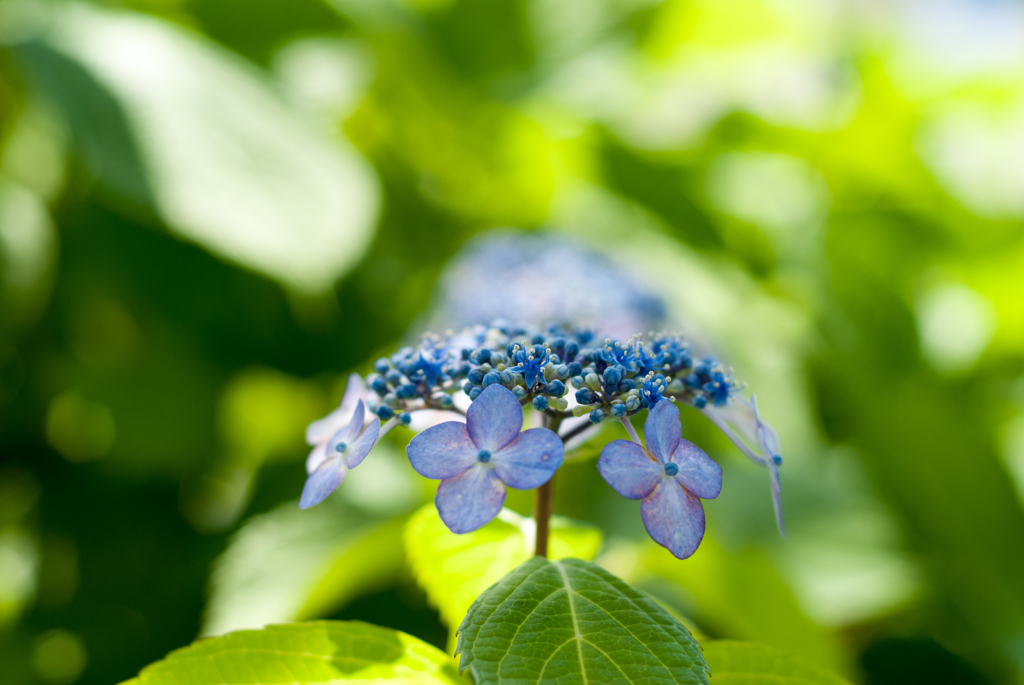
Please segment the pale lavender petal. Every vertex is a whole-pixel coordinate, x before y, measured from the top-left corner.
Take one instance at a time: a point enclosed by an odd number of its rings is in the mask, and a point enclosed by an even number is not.
[[[317,445],[308,455],[306,463],[306,469],[308,474],[312,474],[327,458],[327,442],[325,441]]]
[[[671,461],[677,465],[679,470],[675,476],[676,480],[692,493],[703,499],[712,499],[720,495],[722,484],[722,468],[702,450],[690,441],[681,438],[678,448],[671,456]]]
[[[320,503],[340,485],[348,470],[340,456],[335,456],[327,459],[307,478],[299,504],[300,508],[306,509]]]
[[[442,480],[438,488],[435,503],[441,518],[450,530],[455,533],[466,533],[476,530],[494,519],[500,511],[506,496],[506,489],[490,464],[478,463],[455,476]]]
[[[350,414],[355,410],[356,403],[361,400],[365,400],[367,395],[367,388],[360,374],[352,373],[348,378],[344,394],[340,404],[340,408]]]
[[[702,504],[697,496],[684,489],[673,479],[666,476],[661,479],[651,494],[644,498],[641,504],[641,511],[644,524],[653,540],[666,548],[678,558],[685,559],[694,553],[702,540],[705,530],[705,518]]]
[[[380,434],[381,426],[380,419],[374,416],[357,437],[350,443],[348,443],[347,449],[344,455],[348,468],[353,469],[363,461],[378,439]]]
[[[348,444],[352,444],[360,434],[363,428],[365,420],[365,406],[362,400],[358,400],[353,415],[347,428],[347,433],[344,440]]]
[[[313,421],[306,429],[306,440],[309,445],[317,445],[327,440],[341,428],[349,424],[357,402],[366,395],[366,388],[361,377],[357,374],[350,374],[344,395],[340,403],[339,407],[323,418]]]
[[[457,422],[447,422],[432,427],[412,438],[406,450],[410,462],[415,471],[425,477],[435,479],[451,478],[471,467],[478,462],[478,449],[471,440],[465,424]]]
[[[782,510],[781,493],[781,485],[778,465],[774,460],[770,460],[767,464],[770,476],[772,499],[774,511],[779,532],[785,538],[786,532]]]
[[[469,435],[479,450],[487,450],[494,453],[512,441],[520,432],[523,422],[523,412],[519,401],[511,391],[499,384],[494,384],[484,389],[467,411],[467,424]]]
[[[325,442],[331,438],[338,430],[346,426],[349,422],[352,411],[343,407],[339,407],[326,416],[310,423],[306,430],[306,440],[309,445],[317,445]]]
[[[760,419],[757,407],[756,396],[751,396],[751,406],[753,414],[753,418],[756,425],[756,431],[757,439],[763,451],[766,452],[766,458],[770,458],[778,463],[781,459],[781,450],[778,437],[772,426]]]
[[[681,438],[681,427],[678,410],[670,401],[656,403],[654,408],[650,411],[644,427],[644,433],[646,448],[664,464],[675,451]]]
[[[632,499],[640,499],[650,495],[664,473],[664,467],[647,456],[643,448],[628,440],[615,440],[604,447],[597,464],[597,469],[606,482],[622,496]]]
[[[560,438],[551,430],[544,428],[535,428],[524,431],[510,443],[492,455],[490,462],[497,474],[506,485],[521,490],[533,489],[548,481],[562,464],[564,456],[564,447]]]

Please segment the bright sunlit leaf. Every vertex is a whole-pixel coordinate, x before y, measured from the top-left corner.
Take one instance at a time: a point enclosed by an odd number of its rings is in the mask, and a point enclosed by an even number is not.
[[[317,621],[304,624],[270,626],[262,630],[242,631],[218,638],[204,640],[172,653],[164,660],[148,667],[125,685],[222,685],[227,682],[236,685],[313,685],[353,681],[371,681],[378,684],[426,685],[463,683],[450,657],[436,648],[404,633],[360,622]]]
[[[106,11],[83,5],[73,5],[57,17],[51,29],[40,39],[20,48],[18,53],[48,94],[71,119],[72,128],[89,170],[107,189],[124,198],[153,208],[171,230],[223,257],[264,274],[300,292],[322,292],[359,259],[371,240],[379,203],[379,185],[368,165],[341,141],[328,138],[278,97],[265,74],[208,40],[168,22],[138,14]]]
[[[406,526],[404,535],[407,554],[417,581],[424,587],[431,602],[439,608],[442,618],[452,628],[457,627],[478,595],[518,565],[532,557],[534,550],[533,519],[525,519],[505,508],[494,521],[472,533],[457,535],[449,531],[438,515],[433,503],[423,507],[413,515]],[[552,558],[576,557],[591,559],[595,558],[602,541],[602,534],[596,527],[557,518],[553,519],[549,551]]]

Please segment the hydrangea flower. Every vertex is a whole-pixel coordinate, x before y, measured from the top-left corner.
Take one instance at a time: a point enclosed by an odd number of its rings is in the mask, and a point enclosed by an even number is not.
[[[694,444],[682,438],[678,409],[671,402],[659,401],[652,407],[644,427],[646,448],[630,440],[615,440],[604,447],[596,467],[604,480],[621,495],[631,499],[642,499],[641,510],[644,525],[654,541],[665,547],[681,560],[691,556],[699,546],[705,532],[705,518],[701,499],[713,499],[720,493],[722,484],[722,468]]]
[[[534,428],[521,432],[524,412],[515,394],[500,384],[491,384],[480,393],[467,410],[466,423],[448,422],[434,426],[414,437],[407,448],[407,454],[414,469],[426,478],[441,479],[435,502],[442,520],[455,533],[471,532],[491,521],[500,511],[506,496],[506,485],[518,489],[533,489],[547,482],[563,462],[564,449],[561,439],[550,429]]]
[[[366,411],[363,399],[358,399],[348,424],[334,431],[327,440],[317,445],[307,460],[307,471],[309,475],[304,486],[299,506],[305,509],[320,503],[340,485],[348,470],[357,467],[373,447],[380,435],[381,429],[379,417],[373,416],[369,422],[365,422]],[[332,427],[344,413],[344,399],[342,406],[319,423],[312,424],[307,432],[307,437],[320,437],[328,427]]]

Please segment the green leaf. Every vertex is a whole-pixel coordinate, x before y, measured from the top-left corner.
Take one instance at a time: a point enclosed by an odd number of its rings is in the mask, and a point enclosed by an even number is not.
[[[656,603],[610,573],[593,564],[576,559],[553,561],[536,556],[518,567],[477,598],[461,626],[457,650],[462,656],[460,670],[469,669],[477,685],[496,683],[553,683],[557,682],[658,684],[681,683],[707,685],[706,663],[691,633]]]
[[[170,654],[167,658],[144,669],[138,676],[122,685],[277,685],[310,685],[343,681],[370,681],[381,684],[394,683],[426,685],[464,683],[449,656],[432,646],[404,633],[360,622],[315,621],[309,623],[271,626],[261,630],[242,631],[216,638],[205,639]]]
[[[169,22],[141,14],[104,10],[82,3],[60,9],[41,35],[16,47],[15,52],[37,84],[66,117],[88,171],[115,197],[156,213],[172,231],[222,257],[273,278],[300,293],[320,294],[360,259],[372,239],[378,212],[380,185],[368,164],[346,142],[326,136],[303,114],[286,105],[265,73],[208,39]]]
[[[704,643],[704,655],[709,665],[713,684],[718,685],[848,685],[847,681],[803,659],[766,645],[735,641],[720,640]]]
[[[245,523],[213,567],[202,635],[216,635],[235,630],[326,615],[357,596],[383,587],[393,580],[402,565],[401,540],[402,519],[381,522],[345,504],[338,496],[330,498],[317,507],[303,511],[293,501]]]
[[[458,626],[473,602],[482,592],[534,554],[534,522],[506,509],[492,522],[474,532],[460,535],[451,533],[440,518],[433,503],[417,511],[409,520],[404,535],[406,552],[415,576],[433,604],[439,608],[443,620],[451,627]],[[552,558],[574,557],[594,559],[602,542],[602,534],[598,528],[556,517],[552,521],[549,553]]]

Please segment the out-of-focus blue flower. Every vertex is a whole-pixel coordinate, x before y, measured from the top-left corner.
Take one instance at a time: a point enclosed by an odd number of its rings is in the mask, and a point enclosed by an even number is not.
[[[524,416],[519,401],[511,391],[498,383],[484,389],[468,409],[466,423],[448,422],[437,425],[414,437],[407,448],[407,454],[414,469],[426,478],[441,479],[435,502],[442,520],[455,533],[471,532],[491,521],[500,511],[506,496],[506,485],[518,489],[534,489],[549,480],[562,463],[564,452],[562,441],[554,432],[545,428],[530,429],[520,433]]]
[[[433,321],[435,329],[457,328],[498,319],[541,323],[553,321],[589,324],[603,335],[626,339],[635,332],[660,329],[666,316],[666,307],[662,298],[646,290],[629,274],[601,254],[565,237],[549,233],[526,233],[509,230],[496,230],[477,237],[466,245],[442,273]]]
[[[701,499],[713,499],[720,493],[722,484],[722,468],[694,444],[682,438],[678,410],[671,402],[658,402],[650,411],[644,428],[646,448],[628,440],[616,440],[605,446],[598,461],[597,467],[604,480],[621,495],[631,499],[642,499],[641,511],[644,524],[653,540],[683,560],[696,551],[704,535],[705,517]]]
[[[360,464],[375,444],[380,434],[380,419],[374,415],[367,424],[364,419],[366,414],[364,402],[359,398],[348,424],[335,431],[330,438],[316,447],[307,461],[307,471],[309,475],[304,486],[299,506],[304,509],[311,507],[321,502],[340,485],[348,470],[354,468]],[[319,435],[318,430],[313,433]]]

